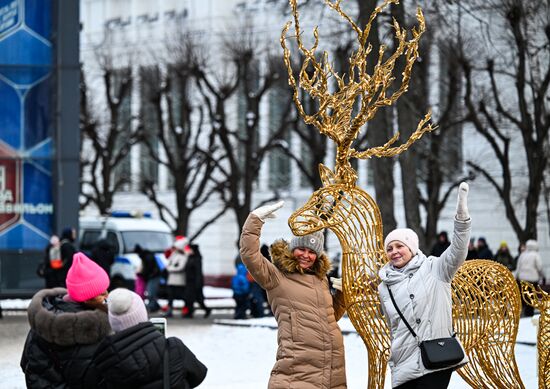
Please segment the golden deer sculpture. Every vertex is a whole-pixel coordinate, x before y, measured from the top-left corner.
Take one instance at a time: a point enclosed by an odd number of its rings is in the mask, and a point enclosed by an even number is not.
[[[394,27],[397,43],[395,52],[385,57],[385,46],[380,48],[373,74],[368,74],[366,65],[371,46],[366,44],[372,22],[383,9],[398,0],[387,0],[374,10],[363,30],[340,8],[340,1],[326,1],[327,5],[341,16],[357,34],[358,48],[350,57],[347,77],[339,75],[331,66],[326,51],[318,58],[316,52],[319,41],[318,29],[314,29],[314,43],[310,50],[303,45],[296,0],[289,0],[294,18],[295,39],[304,59],[296,82],[291,65],[291,51],[285,42],[291,22],[284,27],[281,40],[294,101],[299,113],[306,123],[314,125],[321,133],[329,137],[337,145],[334,172],[321,164],[319,168],[323,187],[314,192],[306,204],[291,215],[289,225],[295,235],[303,235],[327,228],[336,235],[342,247],[342,273],[345,303],[350,320],[362,338],[368,353],[368,388],[383,388],[390,346],[389,332],[381,311],[377,287],[380,281],[377,273],[386,261],[383,243],[383,228],[379,208],[370,195],[356,186],[357,175],[350,163],[350,158],[392,157],[402,153],[425,133],[432,130],[429,113],[420,121],[415,132],[400,146],[392,146],[399,138],[398,132],[385,144],[362,152],[356,151],[352,145],[362,127],[373,118],[379,108],[391,105],[407,90],[413,66],[418,56],[419,39],[425,30],[425,24],[421,9],[417,11],[418,29],[412,29],[412,38],[407,40],[409,34],[394,21]],[[507,294],[490,288],[490,280],[479,275],[500,275],[502,269],[478,262],[471,274],[468,270],[453,283],[455,304],[462,304],[453,311],[461,337],[469,354],[476,356],[462,375],[467,382],[477,386],[485,377],[491,377],[490,370],[497,364],[503,365],[497,371],[506,377],[505,382],[513,382],[510,387],[523,387],[518,375],[513,352],[509,353],[508,340],[514,341],[517,330],[519,293],[507,297],[516,300],[502,309],[487,310],[485,306]],[[396,60],[405,55],[405,64],[400,85],[389,92],[395,79],[393,72]],[[318,109],[312,113],[306,113],[301,103],[299,88],[316,100]],[[498,335],[504,322],[513,325],[504,343],[490,343],[495,340],[501,342],[504,337]],[[489,380],[477,387],[501,387]],[[471,291],[466,286],[472,279],[478,280]],[[496,347],[500,350],[492,355],[490,351]],[[465,334],[470,330],[485,331]],[[493,355],[498,355],[498,359],[491,359]],[[469,291],[462,296],[463,289]]]
[[[539,287],[535,288],[533,284],[521,281],[521,285],[523,298],[527,303],[540,311],[537,340],[538,364],[539,389],[550,389],[550,294],[545,292]]]

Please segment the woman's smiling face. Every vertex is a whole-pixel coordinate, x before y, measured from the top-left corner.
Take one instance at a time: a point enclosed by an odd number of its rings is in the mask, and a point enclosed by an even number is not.
[[[317,258],[317,254],[313,251],[308,248],[297,247],[292,251],[292,255],[295,257],[298,262],[300,267],[304,270],[311,268],[315,262]]]
[[[411,260],[413,256],[411,250],[405,244],[400,241],[395,240],[388,243],[386,247],[386,252],[388,259],[392,265],[396,268],[401,268],[407,264]]]

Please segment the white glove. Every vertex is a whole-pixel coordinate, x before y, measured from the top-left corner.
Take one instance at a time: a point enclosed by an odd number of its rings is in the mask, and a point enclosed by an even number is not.
[[[330,280],[332,283],[333,288],[342,292],[342,278],[340,278],[330,277]]]
[[[458,192],[457,204],[456,211],[456,219],[461,221],[465,221],[471,218],[470,217],[467,205],[467,198],[469,189],[469,185],[465,182],[462,182],[459,187]]]
[[[252,211],[251,213],[257,216],[261,221],[265,222],[266,219],[270,218],[274,218],[277,216],[275,212],[279,209],[284,206],[284,201],[279,201],[279,202],[262,206]]]

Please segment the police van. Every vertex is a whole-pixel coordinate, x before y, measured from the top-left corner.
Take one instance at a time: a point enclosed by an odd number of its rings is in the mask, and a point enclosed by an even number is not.
[[[79,218],[79,246],[81,251],[90,254],[96,243],[100,240],[105,240],[113,249],[115,253],[115,261],[111,267],[110,275],[112,280],[121,279],[131,283],[135,282],[136,274],[141,268],[141,260],[135,250],[137,245],[154,253],[157,260],[161,266],[167,262],[163,252],[172,246],[173,240],[172,232],[169,226],[163,221],[151,218],[150,213],[138,213],[122,211],[116,211],[107,216],[84,216]]]

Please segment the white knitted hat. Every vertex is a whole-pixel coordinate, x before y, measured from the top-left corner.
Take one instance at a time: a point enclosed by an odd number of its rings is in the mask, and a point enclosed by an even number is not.
[[[418,235],[412,230],[408,228],[399,228],[401,229],[396,229],[390,232],[387,236],[384,242],[384,250],[390,242],[395,241],[399,241],[406,245],[410,250],[414,257],[418,253],[419,247],[419,242]]]
[[[108,314],[110,325],[114,332],[119,332],[135,325],[139,323],[148,321],[147,311],[143,301],[139,295],[127,289],[122,288],[118,288],[110,292],[108,299]]]

